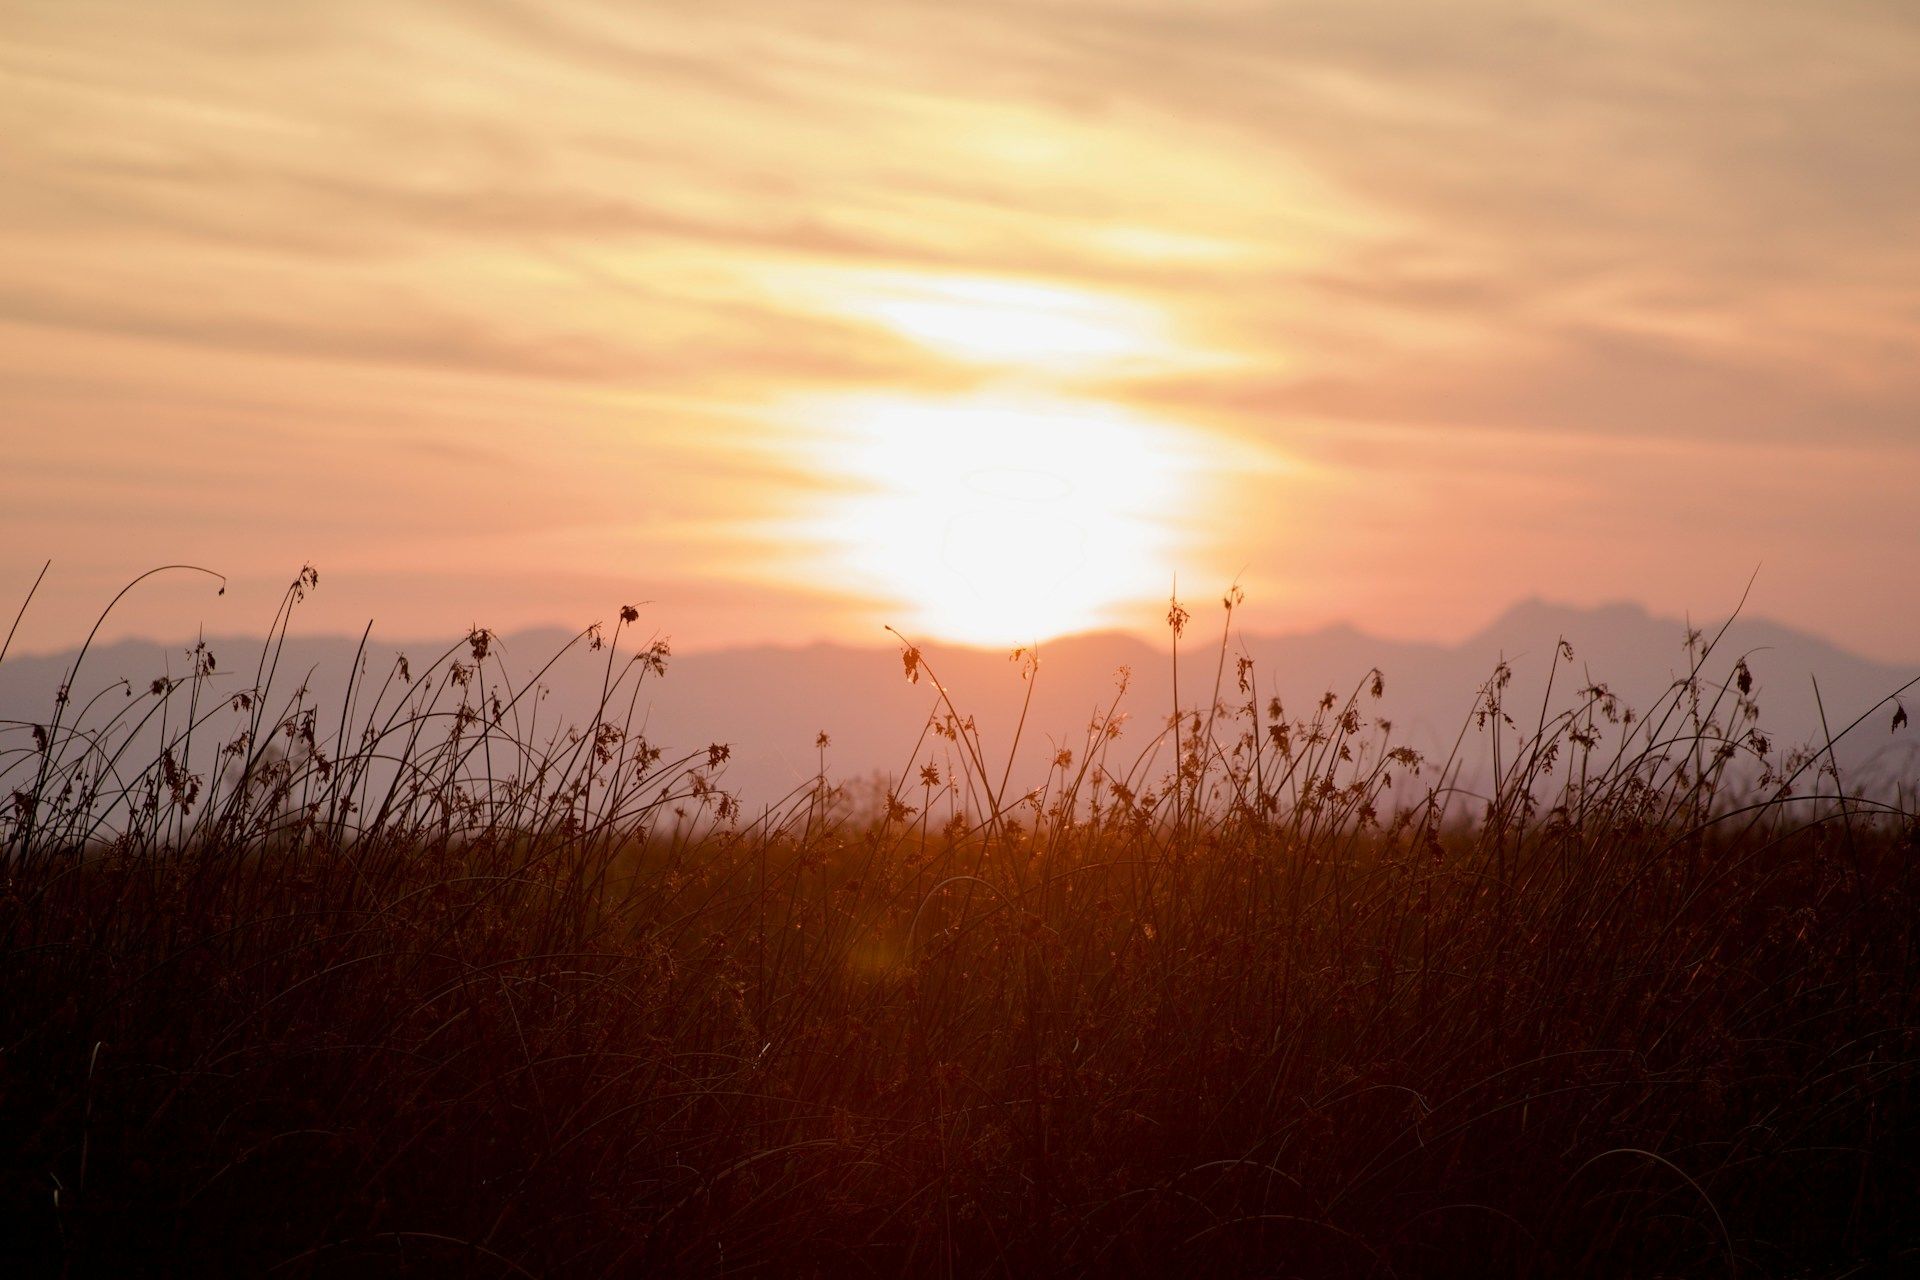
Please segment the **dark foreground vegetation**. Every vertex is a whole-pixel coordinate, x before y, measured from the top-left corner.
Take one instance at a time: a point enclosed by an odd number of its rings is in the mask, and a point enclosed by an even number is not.
[[[1259,675],[1209,650],[1195,712],[1140,714],[1126,734],[1103,707],[1027,796],[907,647],[935,714],[911,766],[858,804],[824,776],[774,809],[743,813],[723,791],[724,747],[674,759],[632,731],[638,688],[666,663],[622,621],[581,641],[607,669],[601,719],[551,734],[477,632],[429,666],[368,672],[340,708],[275,691],[272,645],[233,693],[201,654],[191,675],[88,704],[65,690],[45,721],[0,734],[0,1267],[15,1274],[482,1275],[1858,1275],[1911,1266],[1920,1241],[1915,1015],[1920,827],[1910,798],[1848,796],[1823,749],[1785,756],[1759,732],[1744,665],[1711,687],[1697,673],[1636,717],[1599,686],[1523,716],[1496,671],[1454,760],[1420,760],[1368,716],[1377,677],[1302,713],[1262,703]]]

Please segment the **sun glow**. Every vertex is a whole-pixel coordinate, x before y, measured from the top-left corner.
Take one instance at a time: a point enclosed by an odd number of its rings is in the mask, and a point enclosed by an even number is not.
[[[1206,460],[1191,436],[1113,406],[1065,400],[985,396],[946,403],[883,395],[814,402],[804,412],[809,468],[841,490],[811,526],[808,541],[830,543],[836,565],[858,589],[904,610],[903,625],[923,636],[981,644],[1021,643],[1119,622],[1118,607],[1162,596],[1183,549],[1182,521],[1204,502]]]
[[[970,363],[1053,372],[1066,372],[1126,362],[1163,362],[1184,355],[1160,312],[1144,303],[1085,290],[1023,280],[881,271],[833,271],[826,279],[805,278],[794,286],[808,307],[880,325],[940,355]]]

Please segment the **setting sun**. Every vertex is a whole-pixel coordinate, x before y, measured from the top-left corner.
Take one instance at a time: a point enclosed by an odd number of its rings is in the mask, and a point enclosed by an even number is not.
[[[875,596],[909,611],[902,622],[934,638],[980,643],[1021,643],[1116,622],[1116,606],[1163,596],[1188,539],[1181,525],[1205,499],[1217,459],[1190,433],[1103,404],[1008,395],[946,402],[879,396],[817,402],[801,411],[809,467],[845,485],[809,523],[809,540],[830,544],[838,568]]]

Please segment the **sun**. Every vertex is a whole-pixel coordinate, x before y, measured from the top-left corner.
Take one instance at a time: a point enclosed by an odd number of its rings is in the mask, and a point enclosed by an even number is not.
[[[1136,623],[1150,601],[1164,599],[1176,569],[1195,569],[1195,533],[1219,513],[1210,503],[1243,459],[1223,459],[1214,437],[1194,427],[1160,421],[1114,400],[1089,398],[1088,387],[1118,388],[1138,374],[1204,366],[1222,356],[1184,343],[1170,317],[1146,300],[1044,280],[865,268],[787,271],[768,276],[767,287],[817,313],[873,326],[920,347],[942,382],[972,381],[973,393],[942,396],[875,387],[784,401],[777,447],[788,463],[797,458],[815,491],[813,513],[800,521],[788,566],[834,593],[873,603],[919,636],[977,644],[1021,644],[1077,631]]]
[[[949,402],[870,393],[815,402],[806,408],[809,469],[832,482],[832,494],[811,524],[809,542],[826,543],[828,572],[846,586],[901,611],[892,618],[921,636],[973,644],[1018,644],[1122,622],[1124,606],[1162,597],[1184,549],[1183,527],[1203,497],[1203,467],[1186,432],[1104,403],[987,394]]]

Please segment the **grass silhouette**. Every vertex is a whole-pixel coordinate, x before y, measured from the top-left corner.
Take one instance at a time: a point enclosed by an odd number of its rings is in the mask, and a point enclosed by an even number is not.
[[[904,675],[929,684],[928,741],[949,743],[950,769],[920,751],[868,801],[820,775],[756,815],[724,791],[724,745],[671,754],[635,728],[641,686],[667,672],[666,645],[634,641],[637,610],[575,639],[604,666],[598,710],[584,725],[542,726],[536,683],[515,686],[482,630],[420,667],[356,673],[341,707],[321,707],[275,670],[290,617],[318,575],[291,584],[245,692],[214,692],[215,656],[199,650],[188,676],[79,700],[84,650],[45,723],[0,726],[0,1246],[26,1274],[523,1275],[731,1274],[1835,1275],[1893,1266],[1918,1246],[1915,1062],[1918,813],[1910,798],[1849,795],[1827,741],[1784,754],[1762,732],[1743,663],[1718,687],[1698,675],[1721,637],[1689,637],[1692,673],[1638,715],[1597,684],[1562,711],[1508,707],[1505,667],[1491,674],[1450,758],[1423,760],[1370,715],[1380,672],[1296,715],[1257,696],[1257,673],[1221,644],[1207,702],[1170,709],[1149,743],[1119,733],[1125,682],[1034,790],[1016,795],[1004,759],[904,639]],[[1484,756],[1491,786],[1469,795],[1459,780]],[[1017,650],[1019,678],[1043,678],[1037,655]],[[1169,602],[1175,641],[1191,615]]]

